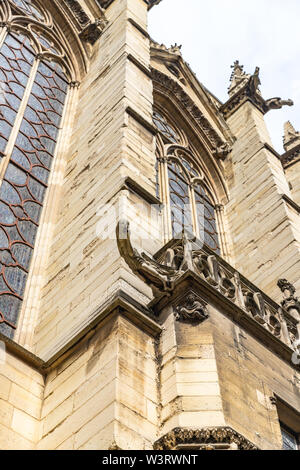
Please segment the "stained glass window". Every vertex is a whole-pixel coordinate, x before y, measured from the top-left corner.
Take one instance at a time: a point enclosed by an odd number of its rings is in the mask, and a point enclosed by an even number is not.
[[[163,115],[155,110],[153,119],[159,131],[157,153],[161,165],[157,165],[157,171],[159,168],[160,175],[157,174],[157,192],[165,204],[166,217],[170,219],[171,225],[168,230],[169,234],[169,238],[174,237],[181,236],[183,230],[192,234],[218,254],[220,254],[220,249],[216,218],[215,205],[207,189],[202,172],[196,165],[192,154],[182,143],[187,140],[182,133],[182,139],[179,134]],[[160,186],[160,182],[164,183]]]
[[[180,139],[176,131],[159,112],[155,111],[153,114],[153,121],[158,129],[162,134],[165,137],[171,142],[176,143],[178,143]]]
[[[29,39],[21,35],[8,34],[4,43],[0,51],[0,84],[1,88],[0,92],[0,117],[1,121],[0,132],[0,155],[3,155],[15,121],[16,115],[21,103],[29,77],[30,72],[35,58],[33,49],[31,48]]]
[[[43,20],[44,16],[42,12],[37,5],[34,5],[31,0],[12,0],[15,5],[19,8],[22,13],[31,17],[34,19],[39,20]]]
[[[183,228],[188,232],[193,233],[212,249],[218,253],[220,252],[214,206],[209,197],[204,185],[196,180],[200,177],[195,168],[193,168],[182,156],[179,162],[170,161],[168,165],[168,171],[171,218],[173,236],[176,236],[182,232]]]
[[[8,336],[13,337],[24,293],[49,176],[61,123],[69,82],[61,65],[54,60],[50,61],[34,50],[30,38],[12,31],[7,34],[0,50],[0,81],[1,85],[0,106],[0,155],[2,159],[0,190],[0,331]],[[39,10],[28,0],[19,0],[14,2],[18,8],[28,15],[39,18]],[[46,49],[54,55],[57,51],[53,42],[43,35],[31,32],[40,43],[42,49]]]

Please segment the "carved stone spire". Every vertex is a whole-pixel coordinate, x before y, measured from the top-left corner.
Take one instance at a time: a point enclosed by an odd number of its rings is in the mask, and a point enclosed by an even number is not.
[[[291,122],[289,121],[285,123],[284,128],[284,136],[283,140],[284,144],[284,148],[287,152],[288,151],[297,146],[300,144],[300,132],[297,132]]]

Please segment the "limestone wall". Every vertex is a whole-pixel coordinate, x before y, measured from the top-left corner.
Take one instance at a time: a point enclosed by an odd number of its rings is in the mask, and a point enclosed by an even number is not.
[[[173,308],[171,307],[164,311],[161,319],[164,329],[160,343],[160,376],[159,376],[161,396],[160,436],[164,435],[177,427],[186,427],[199,428],[213,426],[221,426],[225,425],[222,406],[212,330],[210,322],[195,325],[177,322],[174,317]]]
[[[101,325],[88,340],[84,339],[80,345],[70,355],[55,366],[47,377],[41,423],[42,429],[42,438],[37,447],[39,449],[76,449],[103,450],[111,448],[132,449],[150,449],[156,437],[157,427],[157,394],[155,348],[154,338],[143,332],[124,318],[112,315],[105,325]]]
[[[102,209],[107,202],[117,208],[121,195],[120,188],[126,176],[132,177],[151,194],[155,195],[155,141],[152,127],[152,83],[149,77],[136,63],[149,68],[149,39],[140,31],[146,29],[147,7],[143,0],[117,0],[105,11],[109,24],[94,49],[89,72],[81,84],[79,100],[63,184],[63,193],[57,204],[56,224],[44,276],[44,287],[41,294],[41,305],[35,339],[34,351],[46,359],[78,331],[98,307],[117,290],[121,288],[129,291],[141,301],[148,301],[150,294],[149,289],[132,274],[120,259],[115,240],[102,240],[97,234],[103,222]],[[114,217],[110,224],[111,233],[115,231],[116,221]],[[127,195],[133,205],[137,203],[136,196]],[[133,220],[140,218],[142,225],[144,215],[140,212]],[[136,62],[129,59],[129,55],[134,56]],[[138,24],[140,29],[133,24],[129,19]]]
[[[7,352],[6,355],[5,363],[0,365],[0,450],[33,450],[40,437],[40,422],[44,385],[44,379],[42,374],[38,372],[32,367],[11,353]]]
[[[276,406],[272,402],[272,397],[277,396],[284,401],[298,413],[300,412],[300,390],[299,375],[292,366],[282,360],[274,354],[265,346],[242,328],[234,324],[231,320],[215,310],[211,318],[214,325],[214,341],[218,373],[225,420],[227,425],[231,426],[263,450],[274,449],[281,449],[282,445],[281,434]]]

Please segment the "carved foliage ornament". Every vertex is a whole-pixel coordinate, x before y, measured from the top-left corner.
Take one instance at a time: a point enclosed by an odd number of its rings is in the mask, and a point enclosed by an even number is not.
[[[154,449],[162,451],[169,450],[176,450],[177,447],[183,445],[198,445],[200,446],[204,444],[210,445],[223,443],[232,444],[236,444],[239,450],[259,450],[256,446],[236,431],[229,427],[217,427],[213,428],[191,429],[176,428],[172,431],[157,441],[154,445]]]

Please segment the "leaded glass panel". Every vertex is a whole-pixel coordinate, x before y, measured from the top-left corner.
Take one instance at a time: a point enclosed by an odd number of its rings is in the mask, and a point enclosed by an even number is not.
[[[18,111],[23,97],[34,60],[34,52],[27,37],[20,35],[8,34],[2,47],[0,53],[0,156],[4,154],[15,120]]]
[[[68,84],[61,67],[54,63],[40,62],[30,96],[10,160],[0,190],[0,253],[1,261],[0,286],[0,330],[9,336],[13,334],[25,288],[28,271],[33,250],[47,184],[56,144],[66,96]]]

